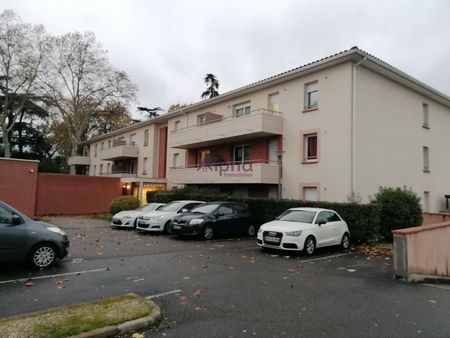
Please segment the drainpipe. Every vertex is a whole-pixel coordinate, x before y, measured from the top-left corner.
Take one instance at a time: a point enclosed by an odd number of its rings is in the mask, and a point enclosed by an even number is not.
[[[352,88],[351,119],[351,202],[356,202],[356,142],[356,133],[357,129],[356,118],[356,68],[368,58],[365,55],[363,58],[352,66]]]

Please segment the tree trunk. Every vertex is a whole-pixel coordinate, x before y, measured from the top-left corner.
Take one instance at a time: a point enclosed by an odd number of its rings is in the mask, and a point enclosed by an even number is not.
[[[9,140],[7,131],[3,130],[3,138],[4,156],[5,158],[9,158],[11,157],[10,142]]]

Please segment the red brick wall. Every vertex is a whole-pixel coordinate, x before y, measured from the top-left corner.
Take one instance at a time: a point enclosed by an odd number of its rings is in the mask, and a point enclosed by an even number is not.
[[[38,161],[31,161],[11,159],[0,158],[0,200],[4,201],[29,216],[34,216],[35,212],[36,196],[38,176]]]
[[[66,215],[102,213],[108,213],[110,204],[113,199],[121,195],[122,191],[121,183],[119,178],[114,178],[91,176],[81,176],[58,174],[39,173],[38,178],[38,187],[36,211],[36,215],[40,216],[45,215]]]
[[[266,140],[257,140],[249,142],[249,157],[250,161],[257,161],[264,162],[268,161],[268,141]]]
[[[158,173],[158,178],[165,178],[166,176],[166,170],[167,148],[167,132],[168,128],[166,127],[161,127],[163,128],[159,128],[159,142]]]

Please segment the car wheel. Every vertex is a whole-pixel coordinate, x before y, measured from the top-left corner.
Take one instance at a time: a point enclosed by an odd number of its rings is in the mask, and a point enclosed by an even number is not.
[[[42,269],[47,268],[51,266],[56,262],[57,258],[57,254],[56,250],[52,244],[44,243],[45,244],[40,244],[34,248],[31,252],[29,256],[29,262],[33,268],[38,269]]]
[[[256,229],[254,225],[249,225],[247,229],[247,235],[251,237],[253,237],[255,235],[256,231]]]
[[[203,237],[205,240],[209,240],[213,238],[214,234],[213,228],[210,226],[206,226],[205,228],[204,226],[202,233]]]
[[[164,226],[163,230],[163,234],[165,234],[169,233],[169,229],[171,224],[171,221],[167,221],[165,225]]]
[[[347,250],[350,246],[350,238],[348,233],[345,233],[342,238],[341,243],[341,247],[343,250]]]
[[[306,238],[304,245],[304,250],[303,250],[306,255],[311,256],[313,255],[316,247],[316,243],[314,237],[310,236]]]

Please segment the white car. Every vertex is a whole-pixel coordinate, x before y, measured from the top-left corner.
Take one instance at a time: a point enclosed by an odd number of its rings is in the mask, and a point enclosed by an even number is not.
[[[201,201],[185,200],[178,201],[173,201],[169,203],[155,211],[142,214],[137,220],[137,229],[141,230],[167,233],[170,228],[172,220],[175,216],[184,212],[189,211],[193,208],[205,202]]]
[[[157,210],[166,204],[160,203],[149,203],[135,210],[130,210],[122,211],[112,216],[111,226],[135,228],[136,226],[136,219],[145,212],[149,212]]]
[[[263,224],[259,229],[257,237],[257,244],[262,247],[275,249],[290,250],[302,250],[308,255],[312,255],[316,248],[328,246],[340,245],[344,249],[348,249],[350,244],[350,233],[347,224],[335,211],[326,209],[316,208],[291,208],[282,213],[276,220]]]

